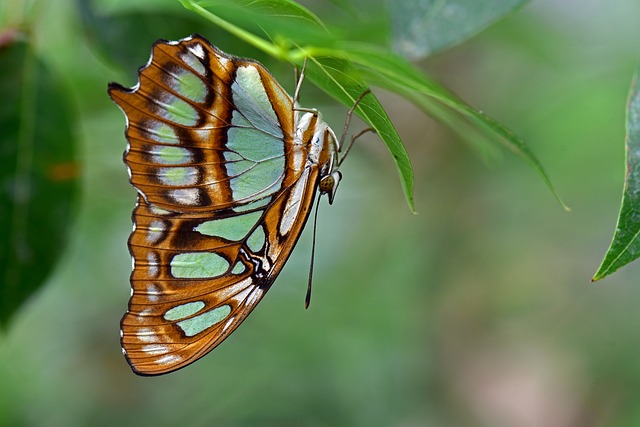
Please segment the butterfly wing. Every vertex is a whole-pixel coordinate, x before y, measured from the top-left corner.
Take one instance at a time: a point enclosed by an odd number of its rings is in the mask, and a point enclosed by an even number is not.
[[[186,366],[209,352],[237,328],[268,290],[289,256],[304,226],[316,192],[319,171],[316,163],[308,161],[308,146],[293,142],[294,118],[291,99],[264,67],[256,62],[224,54],[198,35],[176,42],[155,43],[149,63],[139,71],[139,83],[132,90],[112,83],[108,92],[127,117],[125,162],[130,170],[131,183],[138,189],[138,201],[133,214],[134,229],[128,242],[134,263],[131,277],[132,293],[128,310],[121,322],[123,352],[135,372],[144,375],[163,374]]]

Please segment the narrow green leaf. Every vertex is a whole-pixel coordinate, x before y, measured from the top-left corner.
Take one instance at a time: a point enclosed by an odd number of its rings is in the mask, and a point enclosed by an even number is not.
[[[411,210],[415,212],[413,197],[413,170],[407,153],[397,132],[383,108],[373,93],[365,96],[358,104],[356,112],[363,120],[373,128],[386,145],[392,156],[396,165],[407,201]],[[369,88],[359,77],[348,61],[330,57],[311,57],[306,72],[312,82],[317,86],[345,105],[351,108],[359,97]]]
[[[285,51],[289,49],[294,45],[317,44],[328,46],[334,43],[335,39],[317,16],[296,2],[288,0],[180,0],[185,7],[195,12],[247,42],[253,44],[273,56],[284,59]],[[268,43],[255,34],[265,34],[270,38]]]
[[[238,0],[226,2],[240,8],[233,14],[223,17],[217,13],[225,10],[220,0],[201,1],[191,0],[181,0],[185,6],[197,12],[212,22],[275,57],[300,65],[304,56],[315,60],[315,65],[321,67],[329,57],[341,64],[335,71],[329,65],[319,73],[310,72],[311,80],[350,108],[354,101],[370,83],[393,91],[410,100],[424,111],[458,132],[475,147],[487,152],[488,143],[499,143],[529,163],[541,176],[561,205],[567,210],[540,162],[520,138],[503,125],[469,105],[421,72],[405,59],[378,46],[366,43],[338,42],[331,37],[327,38],[325,28],[307,9],[293,8],[294,12],[288,11],[293,2],[289,0]],[[410,163],[401,142],[383,110],[376,101],[377,106],[369,105],[355,110],[363,119],[377,130],[394,157],[409,204],[413,206],[411,197],[412,175]],[[258,28],[272,40],[287,37],[289,42],[275,44],[260,37],[245,28],[249,26],[239,16],[247,16],[259,23]],[[317,39],[302,37],[298,34],[305,32],[295,27],[304,21],[314,29]],[[347,76],[358,81],[353,90],[345,90],[337,76]],[[274,28],[267,30],[268,22],[273,16],[284,20],[281,30]],[[290,25],[284,25],[290,14],[295,17]],[[358,70],[360,77],[354,78],[353,68]],[[248,8],[248,14],[243,15],[240,11],[244,7]],[[375,124],[371,120],[375,117],[379,118]],[[446,0],[438,5],[448,5]],[[342,69],[352,70],[345,74]],[[364,111],[370,107],[369,115]]]
[[[640,257],[640,64],[634,76],[628,101],[627,112],[626,159],[627,163],[623,197],[617,225],[612,242],[599,269],[593,278],[593,281],[599,280],[611,274],[620,268]]]
[[[390,3],[392,26],[393,46],[396,51],[411,59],[419,59],[464,41],[478,33],[526,2],[528,0],[395,0]]]
[[[333,56],[346,58],[357,64],[365,79],[370,83],[393,91],[406,98],[431,116],[441,121],[476,147],[482,144],[497,142],[527,162],[540,175],[564,209],[569,210],[560,198],[543,166],[533,153],[517,135],[500,123],[480,111],[474,109],[454,94],[418,70],[404,58],[373,45],[358,43],[345,43],[342,50],[322,49],[318,50]]]
[[[78,167],[75,161],[75,137],[72,130],[73,120],[66,93],[45,65],[36,58],[27,42],[3,35],[0,39],[11,41],[0,47],[0,91],[2,98],[0,105],[0,210],[0,325],[6,325],[15,312],[43,283],[54,267],[64,249],[77,195]]]

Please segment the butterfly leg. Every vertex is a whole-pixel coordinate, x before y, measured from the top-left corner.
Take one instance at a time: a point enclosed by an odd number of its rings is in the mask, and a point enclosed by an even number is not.
[[[293,102],[294,108],[297,104],[299,99],[299,95],[302,83],[305,77],[305,72],[307,64],[307,57],[305,57],[304,60],[302,68],[299,73],[297,67],[295,67],[295,71],[296,81],[297,81],[293,99]]]
[[[342,147],[351,121],[352,116],[355,110],[364,97],[372,91],[368,88],[360,95],[353,105],[349,110],[346,115],[345,123],[343,129],[341,136],[339,140],[339,147]]]
[[[341,136],[339,142],[340,151],[342,152],[343,145],[346,138],[346,136],[351,120],[353,114],[356,108],[365,96],[372,91],[368,89],[362,93],[348,112],[347,111],[345,122]],[[373,128],[369,127],[361,131],[352,137],[348,145],[344,151],[338,163],[338,168],[344,160],[351,149],[354,143],[357,139],[363,135],[368,132],[376,132]]]
[[[344,160],[351,149],[355,141],[362,136],[367,133],[370,132],[376,133],[375,129],[371,127],[369,127],[364,129],[358,133],[352,136],[350,141],[348,145],[342,154],[341,158],[338,162],[338,167],[342,164],[343,160]]]

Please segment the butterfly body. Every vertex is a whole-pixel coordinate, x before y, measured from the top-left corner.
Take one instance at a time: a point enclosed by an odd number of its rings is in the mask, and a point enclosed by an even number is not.
[[[175,42],[157,42],[147,65],[140,69],[138,84],[130,89],[111,83],[108,92],[127,117],[126,135],[128,143],[124,158],[132,184],[138,192],[129,247],[133,259],[132,292],[128,311],[121,321],[121,340],[124,354],[135,372],[144,375],[164,374],[188,365],[213,349],[234,331],[262,298],[282,269],[302,231],[317,193],[328,194],[331,203],[340,178],[337,170],[339,145],[334,133],[315,110],[301,109],[260,63],[223,53],[198,35]]]

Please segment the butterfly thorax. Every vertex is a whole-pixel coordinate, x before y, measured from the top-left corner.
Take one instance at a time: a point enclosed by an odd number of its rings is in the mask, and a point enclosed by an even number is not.
[[[329,198],[329,202],[331,205],[341,178],[341,173],[337,170],[338,161],[339,143],[332,129],[322,119],[317,111],[296,111],[295,124],[296,122],[296,128],[294,140],[294,146],[299,147],[308,147],[308,151],[307,162],[317,166],[319,169],[319,186],[320,194],[327,194]]]

